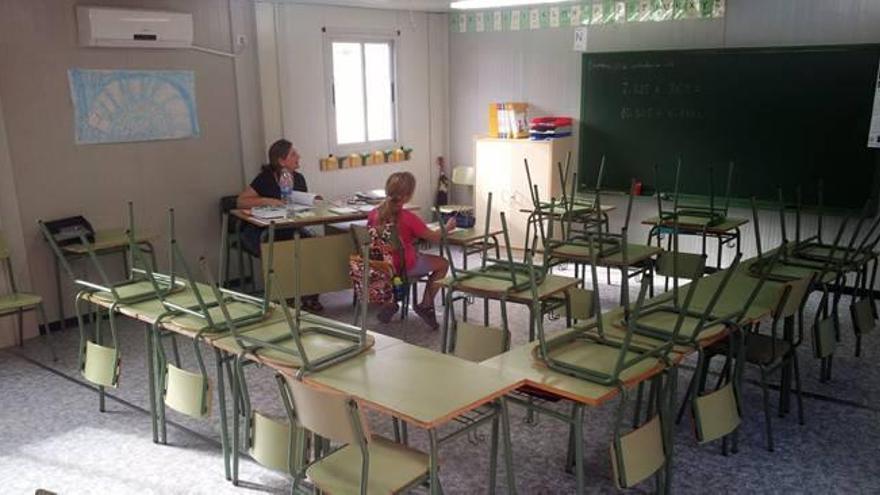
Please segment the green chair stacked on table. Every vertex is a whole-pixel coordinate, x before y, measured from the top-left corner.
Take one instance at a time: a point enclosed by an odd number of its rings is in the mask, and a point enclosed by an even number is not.
[[[587,247],[592,258],[591,275],[593,284],[592,307],[597,316],[594,321],[580,324],[554,337],[546,337],[542,317],[536,320],[538,343],[535,352],[535,358],[555,371],[601,385],[617,388],[620,396],[615,416],[611,446],[611,453],[615,482],[619,488],[629,488],[656,474],[658,486],[662,485],[667,491],[671,473],[671,446],[666,417],[668,413],[670,397],[674,397],[675,381],[675,369],[669,359],[669,354],[672,349],[672,339],[647,345],[633,343],[634,332],[633,321],[637,320],[644,306],[648,286],[652,283],[650,275],[643,278],[639,296],[622,337],[618,334],[612,335],[605,331],[598,290],[597,262],[598,242],[587,242]],[[656,403],[658,413],[641,427],[626,434],[622,433],[622,417],[628,394],[626,386],[651,373],[657,374],[652,378],[656,392],[652,397]],[[551,413],[528,403],[524,405],[565,420],[572,425],[571,441],[575,453],[574,457],[579,493],[583,492],[583,452],[582,437],[583,405],[575,404],[570,418]],[[537,281],[534,276],[529,278],[534,297],[537,292]],[[537,242],[535,237],[532,250],[528,253],[529,262]],[[666,381],[662,379],[664,369],[669,372]]]
[[[574,220],[579,214],[575,199],[577,175],[573,178],[570,193],[566,197],[568,202],[558,202],[553,198],[548,207],[536,211],[534,220],[544,251],[543,261],[545,270],[551,270],[554,266],[564,263],[574,263],[576,276],[580,267],[583,267],[583,279],[586,280],[586,265],[590,263],[604,262],[610,271],[610,265],[607,261],[613,259],[622,272],[620,300],[621,305],[628,314],[629,308],[629,278],[640,273],[647,274],[651,265],[638,266],[635,271],[631,271],[628,252],[628,233],[632,210],[633,196],[629,193],[623,224],[619,233],[611,233],[608,228],[608,223],[603,221],[601,185],[604,175],[604,158],[598,172],[596,184],[593,194],[593,207],[587,214],[592,220],[582,220],[584,226],[582,230],[576,229],[573,224]],[[557,238],[555,231],[556,218],[561,216],[563,221],[559,222],[561,227],[561,235]],[[539,198],[539,189],[534,186],[533,197]]]
[[[839,308],[848,276],[855,272],[850,309],[856,341],[855,355],[859,356],[861,352],[861,338],[875,328],[876,312],[872,288],[876,279],[877,257],[874,250],[880,239],[880,217],[867,224],[871,208],[867,203],[847,240],[844,235],[851,219],[850,215],[846,216],[841,223],[834,238],[830,243],[823,240],[822,187],[820,181],[817,231],[814,236],[802,239],[800,222],[801,199],[800,187],[796,190],[795,231],[795,241],[783,250],[780,264],[789,267],[789,271],[775,275],[774,279],[781,282],[792,282],[805,276],[804,272],[813,274],[813,281],[810,290],[821,290],[823,294],[821,309],[822,317],[817,316],[812,327],[815,357],[820,358],[820,376],[822,381],[830,380],[834,348],[841,337],[839,313]],[[787,241],[785,205],[782,190],[778,189],[778,208],[783,240]],[[762,251],[757,209],[752,197],[753,220],[755,224],[756,241],[760,258]],[[827,334],[832,329],[834,334],[834,344],[829,341]],[[873,273],[869,278],[869,265],[874,262]],[[752,265],[753,270],[760,268],[760,262]],[[798,314],[799,324],[803,325],[803,316]]]
[[[553,198],[549,201],[540,199],[538,187],[532,181],[528,159],[524,158],[525,169],[532,206],[532,210],[527,219],[524,250],[529,249],[529,244],[534,234],[546,221],[559,222],[563,227],[563,238],[567,231],[571,234],[596,230],[608,232],[609,224],[608,214],[602,211],[600,197],[601,175],[605,165],[605,156],[601,160],[599,185],[589,193],[589,197],[577,196],[577,172],[571,172],[571,153],[568,152],[565,166],[557,161],[561,198]]]
[[[532,265],[528,262],[514,262],[505,213],[501,211],[500,218],[505,246],[506,259],[490,258],[487,250],[482,252],[481,263],[478,268],[465,270],[459,269],[455,266],[449,244],[446,239],[445,229],[441,229],[441,247],[449,264],[450,282],[445,295],[443,322],[441,337],[441,350],[445,352],[453,352],[458,324],[453,309],[454,295],[458,286],[466,284],[469,290],[483,291],[499,295],[502,324],[501,329],[502,335],[509,335],[509,327],[507,307],[507,299],[512,294],[528,290],[530,286],[530,276]],[[487,203],[483,244],[487,245],[489,238],[491,217],[492,193],[487,196]],[[539,270],[540,274],[536,276],[540,285],[546,275],[544,270]],[[488,311],[485,313],[485,326],[488,326]]]
[[[266,300],[225,289],[219,289],[215,292],[208,287],[198,283],[176,236],[174,209],[169,209],[169,251],[173,264],[182,270],[187,291],[179,295],[164,293],[158,284],[154,284],[154,290],[165,311],[155,319],[152,325],[157,367],[157,389],[160,399],[157,412],[161,443],[167,442],[166,406],[186,415],[199,419],[207,417],[211,410],[212,386],[203,357],[201,347],[208,336],[230,332],[232,324],[243,326],[255,324],[268,317],[271,309]],[[182,366],[173,332],[163,329],[166,324],[194,334],[192,341],[197,367],[197,371],[189,371]],[[221,420],[225,440],[226,427],[224,386],[221,381],[217,392],[220,396]],[[163,343],[163,337],[171,337],[175,358],[173,364],[168,360]],[[218,369],[218,380],[222,380],[222,357],[215,352]],[[227,320],[229,314],[235,315]]]
[[[17,315],[18,336],[17,340],[19,346],[23,346],[24,313],[30,311],[36,312],[41,330],[46,332],[46,343],[48,347],[53,361],[58,360],[54,350],[49,340],[49,329],[44,308],[42,304],[42,299],[40,295],[18,291],[14,275],[10,251],[2,232],[0,232],[0,261],[3,265],[3,271],[5,271],[5,283],[8,288],[9,292],[0,295],[0,317],[12,315]]]
[[[678,224],[699,225],[711,227],[724,221],[728,214],[734,170],[734,162],[729,162],[728,167],[727,180],[725,194],[722,205],[716,204],[714,181],[713,166],[708,166],[709,184],[708,204],[684,203],[680,201],[680,175],[682,163],[680,156],[676,164],[674,179],[673,198],[673,205],[672,210],[664,210],[662,200],[664,195],[659,189],[660,180],[659,165],[654,165],[655,181],[658,186],[658,191],[656,195],[658,210],[658,218],[661,225],[677,218]]]
[[[289,426],[295,423],[295,414],[284,388],[279,381],[279,391],[288,413],[287,422],[253,410],[243,367],[249,362],[269,361],[276,365],[296,369],[298,377],[329,367],[358,355],[366,349],[370,342],[365,325],[365,313],[361,315],[362,326],[356,327],[306,313],[301,310],[302,293],[311,293],[309,269],[315,264],[303,265],[300,256],[301,237],[294,233],[294,269],[296,276],[294,287],[294,305],[293,312],[284,299],[277,301],[276,307],[283,315],[283,320],[275,321],[244,327],[233,318],[222,295],[222,289],[215,283],[206,263],[202,263],[203,272],[212,288],[224,322],[239,350],[233,359],[233,413],[234,419],[232,441],[232,482],[238,484],[239,446],[241,439],[239,416],[243,416],[246,422],[244,430],[244,445],[251,457],[267,467],[295,475],[304,457],[291,448],[304,434],[299,428]],[[264,301],[271,297],[274,277],[274,251],[275,227],[273,222],[269,228],[268,261],[266,279],[267,292]],[[366,312],[365,304],[360,311]]]
[[[39,221],[40,228],[53,251],[75,285],[82,288],[75,298],[76,314],[80,333],[79,356],[79,369],[86,379],[99,387],[99,409],[104,412],[104,387],[117,387],[120,371],[120,358],[117,342],[116,314],[119,307],[155,299],[157,286],[161,294],[169,294],[183,289],[184,285],[175,275],[173,261],[168,275],[155,273],[155,260],[151,251],[149,260],[139,256],[142,252],[135,239],[133,204],[128,202],[129,227],[127,231],[130,257],[142,260],[142,266],[138,267],[135,263],[129,263],[130,269],[125,280],[112,283],[84,233],[80,233],[80,241],[87,249],[88,257],[99,276],[100,283],[76,277],[55,239],[43,222]],[[87,332],[82,305],[89,298],[96,298],[110,304],[106,312],[109,320],[110,344],[105,343],[101,325],[103,317],[101,309],[96,304],[90,316],[94,326],[90,336]],[[152,355],[147,360],[152,363]]]

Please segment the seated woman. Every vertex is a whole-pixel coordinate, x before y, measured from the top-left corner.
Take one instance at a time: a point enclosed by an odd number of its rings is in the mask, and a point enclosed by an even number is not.
[[[378,207],[371,211],[368,217],[368,225],[372,227],[381,227],[387,225],[396,233],[404,256],[400,258],[400,249],[395,250],[393,256],[396,273],[405,274],[408,279],[413,280],[429,274],[428,283],[425,288],[421,303],[414,306],[415,313],[434,330],[438,327],[434,306],[434,298],[439,288],[436,283],[446,275],[449,263],[442,257],[418,252],[414,244],[418,238],[437,243],[441,236],[441,230],[430,230],[421,218],[402,207],[412,199],[416,184],[415,176],[408,172],[396,172],[387,179],[385,188],[386,198]],[[386,324],[396,311],[397,303],[381,308],[378,319]],[[453,217],[443,227],[447,232],[455,228],[455,221]]]
[[[281,196],[280,180],[283,172],[287,171],[293,176],[293,191],[307,192],[307,186],[304,176],[298,172],[300,156],[289,140],[279,139],[272,144],[268,151],[269,164],[262,166],[260,172],[248,186],[239,195],[237,199],[237,208],[251,208],[261,206],[283,206],[287,203]],[[263,229],[245,222],[242,231],[242,245],[252,253],[259,254]],[[302,298],[303,308],[309,311],[321,311],[323,307],[318,299],[318,295],[309,295]],[[288,240],[293,238],[293,230],[287,230],[276,231],[276,240]],[[300,229],[300,236],[309,237],[309,232]]]

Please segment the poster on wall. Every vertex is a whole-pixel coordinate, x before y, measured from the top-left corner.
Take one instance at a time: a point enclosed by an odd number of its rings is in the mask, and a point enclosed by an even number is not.
[[[69,83],[74,110],[75,144],[93,144],[175,139],[198,137],[200,133],[196,108],[194,77],[194,71],[162,71],[69,69],[68,73]]]

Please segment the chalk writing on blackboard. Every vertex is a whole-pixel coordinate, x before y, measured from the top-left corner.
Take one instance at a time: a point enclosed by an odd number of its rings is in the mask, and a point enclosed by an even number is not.
[[[702,86],[698,83],[669,81],[671,82],[650,82],[627,80],[623,80],[620,85],[620,94],[624,96],[649,96],[653,95],[666,96],[690,96],[697,95],[702,93]]]
[[[670,60],[669,61],[655,62],[640,62],[636,63],[618,62],[612,62],[608,63],[602,62],[591,64],[590,69],[594,71],[598,71],[602,70],[607,71],[629,71],[648,70],[652,71],[663,68],[671,68],[675,67],[674,61]]]
[[[703,120],[705,116],[702,110],[696,108],[682,107],[625,106],[620,108],[619,117],[621,121],[644,120],[674,120],[685,121],[689,120],[694,121]]]

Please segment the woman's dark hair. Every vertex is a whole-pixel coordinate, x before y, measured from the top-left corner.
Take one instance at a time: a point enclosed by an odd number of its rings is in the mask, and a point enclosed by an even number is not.
[[[263,170],[269,170],[276,176],[280,175],[282,167],[280,160],[285,158],[289,153],[292,147],[292,143],[285,139],[279,139],[270,146],[268,152],[269,163],[263,166]]]

